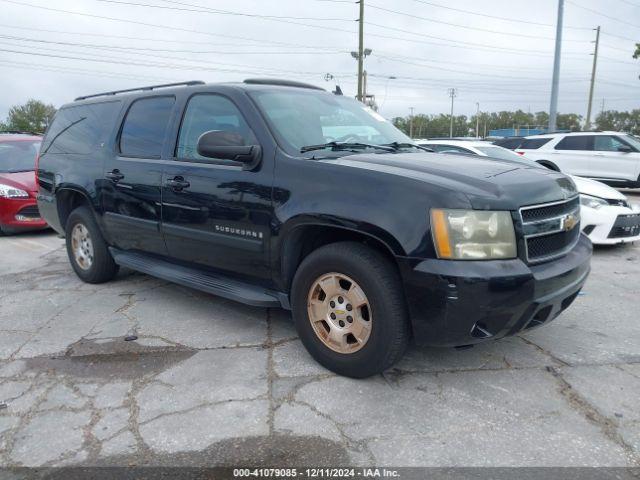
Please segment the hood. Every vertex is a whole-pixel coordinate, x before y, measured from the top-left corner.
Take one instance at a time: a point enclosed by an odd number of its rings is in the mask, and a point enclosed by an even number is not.
[[[29,171],[25,172],[7,173],[0,172],[0,183],[8,184],[14,187],[19,188],[26,191],[30,193],[36,193],[37,190],[34,171]]]
[[[625,195],[624,195],[617,190],[603,183],[593,180],[581,177],[571,176],[579,192],[580,193],[605,199],[622,200],[627,200]]]
[[[568,198],[577,193],[574,183],[566,175],[547,169],[506,160],[487,159],[480,156],[461,155],[420,152],[421,153],[375,154],[356,154],[329,161],[348,167],[360,168],[408,178],[444,188],[466,196],[474,209],[503,209],[514,210],[522,206],[556,201]]]

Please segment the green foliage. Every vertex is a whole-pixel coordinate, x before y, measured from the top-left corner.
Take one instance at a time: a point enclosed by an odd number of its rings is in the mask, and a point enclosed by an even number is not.
[[[598,130],[607,130],[628,132],[636,135],[640,135],[640,109],[635,109],[629,112],[610,110],[602,112],[596,117],[595,125]]]
[[[483,136],[485,131],[496,129],[511,128],[522,128],[547,127],[549,120],[549,114],[543,111],[534,113],[519,110],[515,111],[505,111],[486,113],[481,113],[479,120],[479,136]],[[449,128],[450,116],[442,114],[438,115],[428,115],[420,114],[413,117],[413,138],[428,138],[449,136]],[[463,115],[454,117],[454,136],[476,136],[476,114],[469,118]],[[581,130],[582,115],[570,113],[557,115],[557,127],[564,130],[577,131]],[[410,131],[410,117],[398,117],[393,119],[393,124],[408,135]]]
[[[49,105],[37,100],[31,99],[26,104],[13,106],[9,111],[6,122],[2,126],[4,130],[17,130],[38,133],[43,133],[54,116],[56,109],[53,105]]]
[[[640,58],[640,43],[637,43],[636,45],[636,49],[634,55],[633,53],[633,58],[637,59]]]

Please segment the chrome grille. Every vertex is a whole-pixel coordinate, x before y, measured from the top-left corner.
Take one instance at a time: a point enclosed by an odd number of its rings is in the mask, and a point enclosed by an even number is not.
[[[526,260],[530,263],[538,263],[562,256],[572,249],[578,241],[580,233],[580,211],[579,196],[570,199],[551,203],[522,207],[519,211],[523,229]]]

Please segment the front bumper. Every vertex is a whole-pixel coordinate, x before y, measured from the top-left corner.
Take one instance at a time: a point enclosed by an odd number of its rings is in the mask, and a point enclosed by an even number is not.
[[[566,255],[556,260],[528,267],[521,259],[497,261],[456,261],[431,259],[419,261],[408,259],[399,259],[400,266],[415,339],[417,344],[435,346],[459,346],[473,344],[514,334],[543,324],[552,320],[571,304],[584,284],[590,270],[591,243],[586,236],[581,235],[577,245]]]
[[[47,223],[41,217],[38,211],[37,203],[35,198],[30,197],[25,199],[0,198],[0,225],[5,232],[14,232],[43,229],[48,227]]]
[[[599,245],[608,245],[624,243],[628,243],[640,240],[640,209],[621,206],[603,206],[597,209],[590,208],[583,205],[581,208],[581,226],[592,242]]]

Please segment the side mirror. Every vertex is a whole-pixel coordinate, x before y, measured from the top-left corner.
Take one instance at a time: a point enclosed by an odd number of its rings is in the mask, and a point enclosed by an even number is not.
[[[204,133],[199,137],[197,145],[197,153],[205,157],[230,160],[243,163],[243,170],[252,170],[260,163],[261,157],[261,147],[258,145],[244,145],[244,140],[242,136],[234,132],[213,130]]]
[[[620,145],[617,150],[620,152],[627,153],[629,153],[633,151],[632,147],[628,145]]]

